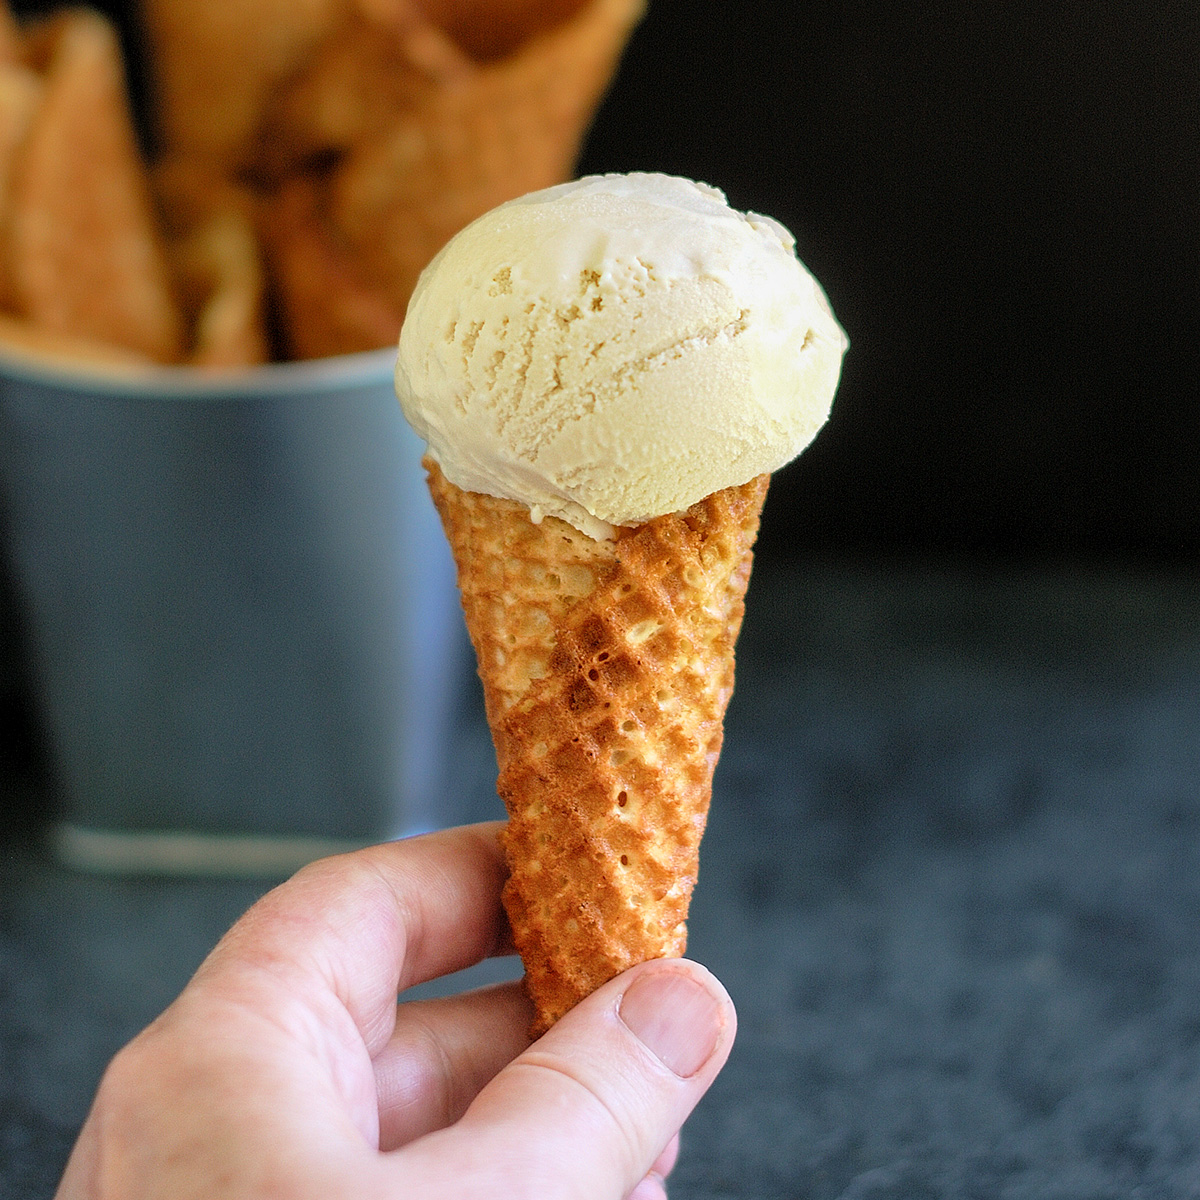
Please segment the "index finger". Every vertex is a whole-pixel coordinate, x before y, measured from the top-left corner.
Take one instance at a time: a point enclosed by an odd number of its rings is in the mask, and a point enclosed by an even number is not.
[[[384,1044],[393,1024],[397,994],[409,986],[470,966],[493,954],[509,952],[508,930],[499,899],[507,871],[497,837],[500,823],[488,823],[449,830],[377,846],[313,863],[257,902],[225,936],[195,976],[198,986],[239,975],[284,988],[295,997],[332,993],[352,1017],[371,1055]]]

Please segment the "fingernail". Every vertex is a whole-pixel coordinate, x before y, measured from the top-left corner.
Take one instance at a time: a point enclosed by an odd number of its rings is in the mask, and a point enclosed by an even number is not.
[[[644,972],[629,987],[622,998],[619,1011],[622,1021],[669,1069],[682,1078],[690,1078],[703,1067],[715,1051],[724,1023],[723,1007],[720,1001],[704,984],[677,968]]]

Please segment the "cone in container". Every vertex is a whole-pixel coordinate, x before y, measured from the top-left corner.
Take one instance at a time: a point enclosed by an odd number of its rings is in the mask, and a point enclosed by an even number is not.
[[[61,340],[64,348],[106,344],[150,361],[177,362],[183,350],[183,321],[173,296],[162,236],[157,226],[125,93],[121,52],[115,28],[103,16],[86,9],[66,9],[27,30],[22,51],[26,66],[36,74],[35,101],[18,147],[12,152],[2,234],[10,307],[38,329],[26,342]],[[105,357],[85,350],[88,359]]]
[[[503,838],[511,874],[503,897],[541,1032],[597,987],[636,962],[684,953],[687,914],[734,675],[734,650],[768,476],[810,443],[829,412],[847,342],[820,288],[795,255],[791,235],[770,218],[736,213],[717,190],[670,176],[594,176],[508,202],[467,227],[432,262],[417,285],[401,335],[396,388],[406,415],[428,444],[429,485],[456,557],[464,610],[478,661],[509,820]]]
[[[499,202],[568,179],[590,121],[643,8],[643,0],[561,0],[545,5],[505,2],[414,5],[393,0],[364,0],[279,89],[265,111],[258,138],[254,173],[278,200],[264,212],[264,234],[277,269],[278,296],[297,356],[351,352],[392,343],[419,272],[454,233]],[[353,277],[352,298],[325,321],[305,290],[331,254],[344,261]],[[306,221],[314,236],[291,240],[272,231],[278,210],[293,205],[297,180],[312,194]],[[396,314],[380,338],[381,316]]]
[[[356,138],[329,180],[329,216],[333,226],[379,287],[403,310],[421,270],[452,235],[500,202],[568,180],[596,107],[610,82],[631,31],[643,12],[643,0],[587,0],[560,22],[542,26],[530,22],[528,36],[516,46],[501,45],[496,58],[480,58],[489,47],[472,45],[456,66],[446,50],[425,56],[437,64],[426,68],[424,84],[398,96],[389,118]],[[545,11],[553,19],[564,6],[550,4]],[[414,74],[416,50],[411,51],[407,74]],[[383,87],[366,92],[374,98]]]

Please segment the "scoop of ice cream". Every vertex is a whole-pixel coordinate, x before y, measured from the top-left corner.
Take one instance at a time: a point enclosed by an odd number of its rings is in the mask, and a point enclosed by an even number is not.
[[[738,213],[716,189],[671,176],[636,174],[594,176],[527,195],[496,208],[460,232],[427,267],[414,291],[400,338],[395,384],[403,410],[447,478],[460,488],[527,503],[536,522],[546,513],[560,517],[594,538],[685,508],[708,495],[783,466],[807,446],[828,416],[847,341],[816,281],[796,257],[792,235],[771,218]]]

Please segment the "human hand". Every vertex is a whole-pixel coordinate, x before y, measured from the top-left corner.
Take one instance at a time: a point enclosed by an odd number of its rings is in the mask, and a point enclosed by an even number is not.
[[[493,825],[480,825],[381,846],[315,863],[260,900],[225,936],[169,1010],[117,1055],[105,1074],[60,1186],[58,1200],[297,1200],[531,1197],[660,1200],[677,1150],[677,1131],[729,1056],[736,1024],[732,1005],[720,984],[699,965],[663,959],[634,967],[587,998],[531,1047],[526,1034],[532,1011],[519,982],[449,998],[395,1003],[407,987],[510,950],[498,896],[506,873]]]

